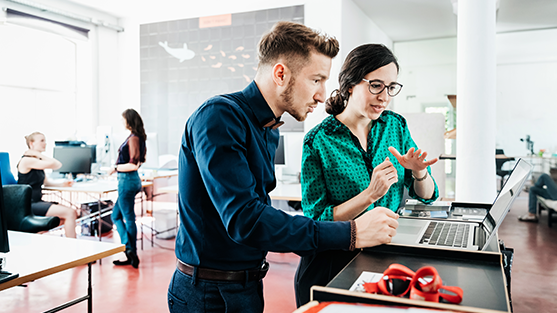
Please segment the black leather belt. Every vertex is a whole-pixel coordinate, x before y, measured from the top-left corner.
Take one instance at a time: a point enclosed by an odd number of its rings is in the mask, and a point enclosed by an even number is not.
[[[264,261],[261,268],[244,271],[224,271],[220,270],[197,267],[197,278],[201,279],[217,281],[227,281],[246,282],[246,273],[247,275],[247,281],[258,281],[264,278],[269,268],[268,262]],[[194,270],[196,267],[182,262],[179,260],[177,260],[177,269],[183,273],[189,276],[193,276]]]

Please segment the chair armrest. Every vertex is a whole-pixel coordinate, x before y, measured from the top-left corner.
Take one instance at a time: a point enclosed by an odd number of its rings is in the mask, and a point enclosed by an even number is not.
[[[56,216],[50,216],[46,217],[38,216],[29,216],[24,217],[19,226],[19,230],[23,232],[36,233],[42,231],[46,231],[58,226],[60,223],[60,218]]]

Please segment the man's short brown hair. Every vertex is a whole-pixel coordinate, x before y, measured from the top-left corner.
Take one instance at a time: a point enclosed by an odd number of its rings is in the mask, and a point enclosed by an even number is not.
[[[334,38],[311,29],[305,25],[293,22],[282,21],[276,23],[270,31],[262,37],[259,43],[258,48],[259,66],[266,65],[271,65],[281,57],[284,57],[286,64],[290,69],[293,72],[301,68],[309,61],[310,53],[315,52],[334,58],[338,54],[339,48],[339,42]]]

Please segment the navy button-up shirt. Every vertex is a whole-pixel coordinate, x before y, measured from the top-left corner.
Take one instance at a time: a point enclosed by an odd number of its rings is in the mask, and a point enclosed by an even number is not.
[[[348,249],[350,242],[350,222],[317,222],[303,216],[291,216],[272,207],[269,192],[275,188],[274,157],[279,137],[279,130],[266,127],[276,117],[253,81],[243,91],[211,98],[201,105],[187,121],[179,155],[179,195],[180,225],[176,241],[176,256],[183,262],[191,265],[222,270],[244,270],[259,267],[268,251],[289,252],[305,255],[328,249]]]

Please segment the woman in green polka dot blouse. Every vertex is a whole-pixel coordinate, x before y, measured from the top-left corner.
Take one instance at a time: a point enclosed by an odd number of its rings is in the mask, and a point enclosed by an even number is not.
[[[332,114],[307,133],[304,139],[301,174],[303,211],[306,216],[318,221],[340,221],[353,220],[361,214],[376,207],[385,207],[393,211],[398,209],[406,186],[411,197],[428,204],[438,198],[438,189],[429,167],[438,159],[425,160],[427,153],[420,150],[413,141],[403,116],[386,109],[391,99],[400,92],[402,85],[396,82],[399,70],[399,66],[395,57],[389,49],[380,44],[366,44],[353,49],[346,58],[339,76],[339,87],[326,102],[326,112]],[[325,285],[343,268],[356,252],[340,251],[327,251],[302,258],[296,274],[296,296],[298,306],[309,301],[309,290],[312,285]]]

